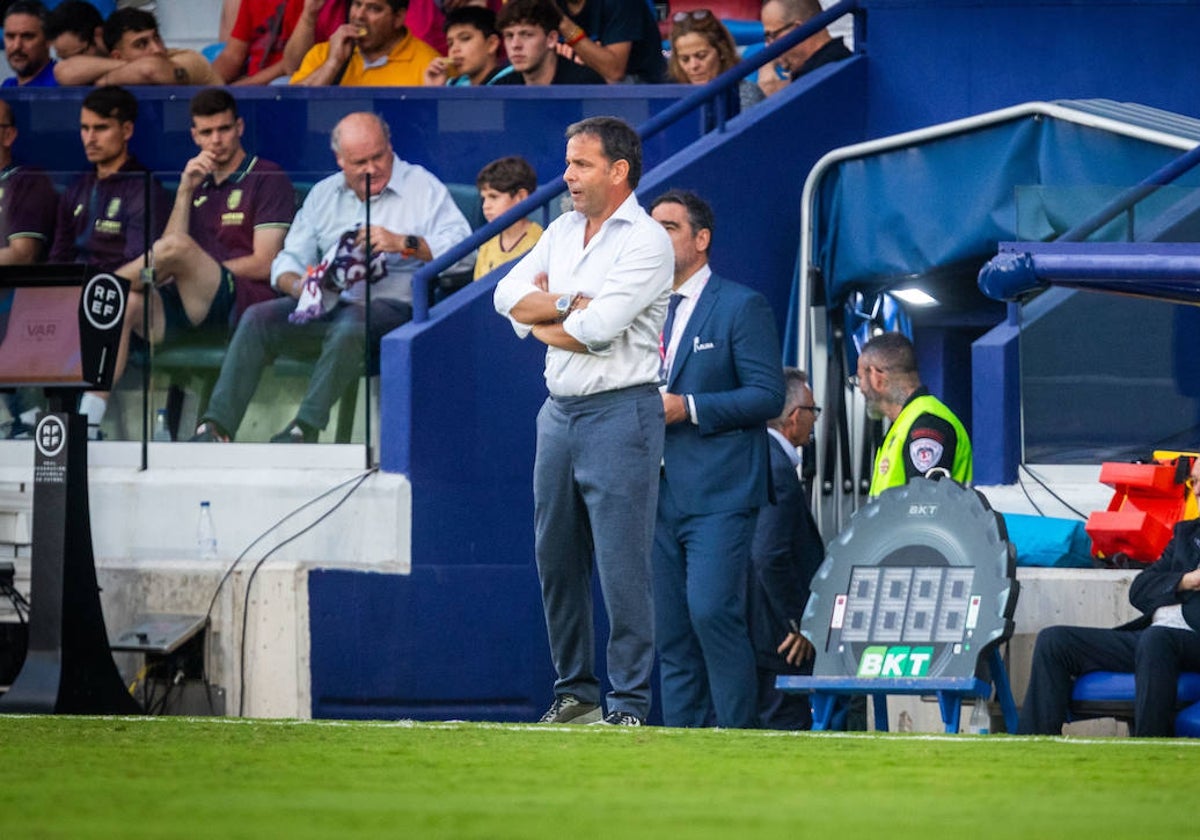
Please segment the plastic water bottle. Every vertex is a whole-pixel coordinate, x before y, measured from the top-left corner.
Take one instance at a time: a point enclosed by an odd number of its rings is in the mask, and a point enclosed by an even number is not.
[[[982,735],[986,735],[990,733],[990,712],[988,702],[984,697],[976,698],[968,724],[968,732],[971,734]]]
[[[167,419],[167,412],[165,408],[159,408],[156,412],[152,434],[152,440],[157,441],[171,441],[171,436],[168,428]]]
[[[207,499],[200,502],[200,511],[197,528],[197,542],[199,558],[203,561],[215,560],[217,556],[217,541],[214,521],[212,515],[210,503]]]

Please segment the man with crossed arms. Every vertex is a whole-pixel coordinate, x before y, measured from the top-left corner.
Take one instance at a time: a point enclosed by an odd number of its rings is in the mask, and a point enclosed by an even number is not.
[[[594,117],[569,126],[565,174],[575,211],[560,216],[496,288],[494,303],[522,339],[530,334],[547,345],[545,375],[550,394],[538,415],[534,473],[535,550],[551,652],[557,674],[554,700],[540,722],[641,725],[650,711],[653,658],[653,608],[650,587],[650,554],[663,441],[663,404],[658,392],[658,345],[671,280],[671,244],[666,234],[638,204],[633,192],[641,175],[641,144],[634,129],[615,117]],[[608,715],[602,718],[599,681],[595,673],[591,583],[593,564],[598,572],[610,620],[607,660],[612,691],[607,698]]]

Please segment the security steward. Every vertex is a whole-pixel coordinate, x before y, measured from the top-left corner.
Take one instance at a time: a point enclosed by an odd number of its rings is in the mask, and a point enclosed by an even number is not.
[[[888,418],[891,424],[876,456],[869,496],[875,498],[888,488],[903,486],[910,478],[924,476],[939,467],[957,481],[968,485],[973,476],[971,443],[963,425],[950,409],[920,383],[913,344],[901,333],[887,332],[873,338],[863,347],[858,360],[856,381],[866,401],[868,415],[874,419]]]

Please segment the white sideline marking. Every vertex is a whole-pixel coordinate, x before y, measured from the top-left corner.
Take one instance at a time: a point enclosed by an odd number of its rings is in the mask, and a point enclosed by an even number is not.
[[[893,740],[971,744],[993,743],[997,744],[1042,742],[1069,745],[1168,745],[1195,748],[1200,746],[1200,739],[1184,738],[1146,738],[1118,737],[1106,738],[1059,736],[1027,736],[1003,735],[999,737],[936,733],[846,732],[819,732],[807,731],[692,729],[658,727],[630,727],[458,721],[416,721],[410,720],[380,721],[272,719],[190,716],[86,716],[90,720],[155,723],[167,721],[202,724],[269,726],[298,726],[393,729],[420,729],[445,730],[489,729],[550,734],[574,734],[595,731],[604,731],[649,729],[657,735],[685,737],[694,732],[733,732],[767,738],[812,738],[862,740]],[[37,719],[61,719],[61,716],[0,714],[0,720]]]

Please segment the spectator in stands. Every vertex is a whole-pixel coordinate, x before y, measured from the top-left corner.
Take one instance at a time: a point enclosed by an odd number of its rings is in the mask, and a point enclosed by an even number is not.
[[[85,156],[93,168],[79,177],[66,191],[59,202],[54,241],[49,256],[51,262],[86,262],[97,270],[114,271],[141,254],[162,232],[170,205],[169,196],[129,149],[138,111],[137,99],[130,92],[118,86],[102,86],[88,93],[81,104],[80,131]],[[150,207],[146,205],[146,179],[151,182]]]
[[[103,36],[109,56],[80,55],[58,62],[55,68],[56,77],[61,85],[152,85],[159,84],[182,85],[213,85],[224,83],[203,56],[190,49],[167,49],[159,33],[157,21],[153,14],[137,8],[120,8],[112,13],[104,23]]]
[[[143,334],[144,295],[136,282],[146,263],[140,256],[116,272],[132,282],[122,341],[128,343],[130,330],[154,344],[196,340],[226,344],[240,314],[251,304],[277,297],[269,284],[271,262],[281,249],[294,212],[295,192],[290,180],[278,165],[245,152],[241,140],[245,127],[234,99],[225,89],[209,88],[196,93],[190,104],[192,138],[200,150],[184,167],[164,235],[154,243],[150,254],[156,283],[148,288],[150,307],[150,335]],[[89,422],[101,423],[105,411],[94,400],[108,401],[106,395],[97,393],[90,402]],[[122,346],[114,374],[114,386],[122,374],[127,350]]]
[[[8,6],[3,17],[5,54],[9,65],[16,75],[6,79],[1,83],[3,87],[22,86],[58,86],[54,74],[54,62],[50,56],[50,47],[46,31],[47,9],[39,0],[17,0]]]
[[[84,262],[96,270],[112,272],[143,254],[162,232],[170,200],[168,194],[128,149],[138,111],[137,100],[129,91],[117,86],[101,86],[90,92],[81,103],[80,132],[85,154],[94,169],[85,173],[70,186],[60,200],[54,240],[49,259],[53,262]],[[83,395],[79,410],[89,417],[89,437],[97,438],[106,402],[98,395]],[[127,349],[124,342],[115,364],[119,370],[123,368]]]
[[[52,242],[58,198],[52,183],[44,172],[14,162],[13,147],[19,136],[14,114],[8,102],[0,99],[0,265],[25,265],[44,261]],[[1,395],[12,418],[6,435],[10,438],[30,437],[37,419],[40,396],[34,389],[21,389]]]
[[[511,65],[502,66],[499,58],[501,41],[496,24],[496,14],[489,9],[476,6],[463,6],[446,13],[446,38],[449,46],[446,58],[436,57],[425,71],[424,84],[432,86],[491,85],[499,77],[514,72]]]
[[[723,23],[708,8],[676,12],[673,18],[669,41],[670,45],[669,75],[675,82],[697,85],[706,84],[738,63],[739,57],[734,39]],[[763,100],[764,95],[755,83],[744,79],[738,85],[737,109],[728,114],[730,116]]]
[[[495,80],[495,85],[548,85],[603,84],[605,79],[590,68],[559,55],[555,48],[560,40],[556,28],[561,17],[550,0],[509,0],[499,14],[497,24],[503,36],[505,49],[515,72]]]
[[[654,639],[650,561],[663,441],[663,402],[658,390],[659,340],[671,284],[673,254],[667,233],[640,207],[633,192],[641,176],[641,143],[634,129],[614,117],[592,117],[568,127],[565,180],[576,209],[555,219],[534,248],[495,287],[494,304],[522,339],[530,335],[546,345],[545,376],[550,395],[538,415],[534,472],[535,550],[551,652],[556,671],[555,700],[539,721],[550,724],[603,722],[612,725],[641,726],[650,710]],[[592,572],[598,573],[609,620],[607,717],[600,707],[601,685],[595,671]]]
[[[655,634],[661,673],[663,719],[667,726],[753,728],[758,724],[755,658],[747,627],[746,584],[756,510],[770,499],[769,442],[765,424],[783,408],[785,392],[774,315],[764,295],[714,273],[708,263],[715,221],[710,206],[694,193],[674,189],[653,200],[650,213],[670,235],[675,253],[673,290],[662,335],[662,399],[666,425],[653,551]]]
[[[537,188],[537,174],[523,157],[509,156],[491,162],[480,171],[476,181],[482,201],[482,213],[489,223],[531,195]],[[526,218],[522,218],[479,247],[473,279],[478,280],[496,268],[520,257],[534,246],[543,232],[541,225]]]
[[[300,17],[304,5],[303,0],[240,0],[230,32],[221,51],[213,62],[213,68],[225,82],[243,85],[269,84],[276,79],[291,74],[284,60],[284,48]]]
[[[1067,718],[1075,678],[1092,671],[1134,673],[1135,696],[1132,735],[1142,737],[1168,737],[1174,735],[1178,674],[1200,670],[1200,519],[1177,523],[1172,539],[1159,560],[1141,571],[1129,587],[1129,602],[1143,614],[1137,619],[1114,629],[1054,625],[1040,631],[1035,645],[1029,683],[1021,711],[1018,731],[1022,734],[1060,735]],[[1200,459],[1194,461],[1191,472],[1192,485],[1200,481]]]
[[[7,101],[0,100],[0,265],[30,264],[44,261],[52,243],[58,197],[53,185],[44,172],[22,166],[14,160],[13,147],[19,135],[12,108]]]
[[[557,28],[563,39],[569,57],[577,58],[585,65],[595,70],[609,83],[625,82],[658,83],[665,81],[666,69],[662,53],[659,29],[650,5],[644,0],[566,0],[562,6],[554,6],[559,19]]]
[[[337,27],[348,20],[351,0],[303,0],[304,8],[301,17],[288,42],[285,52],[289,67],[299,66],[305,54],[314,44],[329,40]],[[486,6],[497,12],[501,5],[501,0],[411,0],[406,17],[406,26],[415,37],[431,46],[440,54],[444,54],[447,48],[443,13],[468,5]]]
[[[782,692],[774,688],[778,675],[811,673],[812,644],[800,633],[800,623],[809,595],[809,586],[824,557],[824,544],[810,510],[809,498],[799,478],[800,456],[797,448],[809,444],[820,408],[816,406],[804,372],[795,368],[785,368],[786,398],[782,414],[767,423],[770,436],[770,466],[775,499],[758,510],[751,550],[751,573],[748,600],[750,633],[757,660],[759,726],[769,729],[803,730],[813,726],[809,696]]]
[[[227,42],[229,38],[241,5],[241,0],[221,0],[221,9],[218,24],[218,31],[217,42],[222,43]]]
[[[821,30],[779,57],[776,61],[764,65],[758,72],[759,85],[767,96],[777,93],[790,83],[821,66],[848,58],[852,55],[841,38],[833,38],[827,30]],[[770,45],[823,11],[819,0],[766,0],[762,7],[761,18],[764,30],[764,43]],[[786,80],[780,79],[775,70],[776,63],[786,76]]]
[[[69,0],[57,6],[50,12],[47,23],[47,35],[60,61],[80,55],[106,57],[108,52],[103,40],[103,18],[95,6],[84,0]]]
[[[416,38],[404,25],[409,0],[352,0],[349,22],[339,27],[328,41],[316,44],[308,52],[290,82],[295,85],[314,86],[336,85],[349,86],[416,86],[422,84],[425,70],[438,53],[434,48]]]
[[[969,484],[973,475],[972,449],[969,438],[961,422],[947,406],[935,397],[922,385],[917,368],[915,351],[910,340],[898,332],[886,332],[871,338],[859,353],[855,378],[866,402],[867,413],[873,419],[889,419],[890,425],[876,456],[869,494],[873,498],[889,488],[905,485],[911,478],[928,475],[934,470],[941,470],[960,483]]]
[[[314,371],[296,417],[272,442],[314,442],[328,421],[332,404],[363,371],[367,273],[371,276],[369,335],[372,354],[377,354],[380,337],[412,318],[412,275],[418,268],[469,235],[471,229],[445,186],[424,168],[402,161],[392,150],[388,125],[372,113],[353,113],[343,118],[332,131],[331,145],[341,171],[318,182],[308,194],[271,268],[272,286],[287,297],[250,306],[237,327],[207,409],[193,440],[206,441],[230,440],[236,433],[266,364],[282,352],[312,354],[316,359]],[[363,227],[369,197],[371,227]]]

